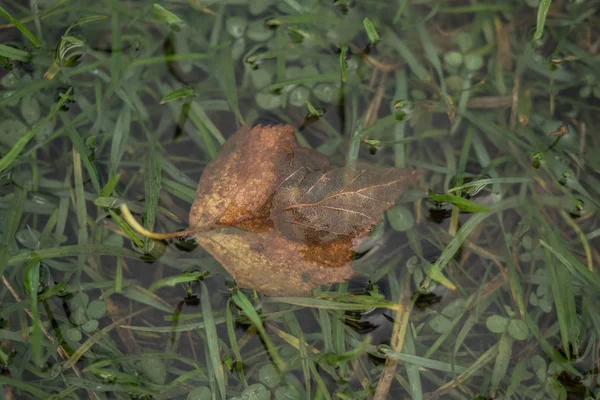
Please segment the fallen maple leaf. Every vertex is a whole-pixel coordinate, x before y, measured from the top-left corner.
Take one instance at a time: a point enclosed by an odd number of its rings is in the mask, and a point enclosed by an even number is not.
[[[219,261],[241,287],[249,287],[268,295],[308,295],[317,285],[341,282],[352,276],[350,264],[352,250],[370,229],[381,220],[381,216],[408,187],[415,184],[420,175],[416,170],[354,166],[331,168],[327,159],[318,151],[302,148],[296,141],[293,128],[288,125],[247,127],[240,129],[227,141],[218,155],[205,169],[201,177],[189,218],[191,230],[197,232],[196,241]]]

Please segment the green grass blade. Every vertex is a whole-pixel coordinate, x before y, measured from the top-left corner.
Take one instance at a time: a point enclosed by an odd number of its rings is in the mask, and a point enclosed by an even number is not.
[[[363,20],[363,25],[370,41],[373,45],[377,45],[380,41],[381,40],[379,35],[371,20],[369,18],[365,17]]]
[[[229,340],[231,347],[233,353],[235,357],[235,361],[234,368],[238,373],[244,387],[244,388],[249,387],[244,373],[244,368],[243,359],[237,342],[237,338],[235,332],[235,322],[233,318],[231,299],[229,299],[226,306],[225,310],[226,316],[226,323]]]
[[[0,173],[10,167],[17,158],[23,149],[32,138],[45,127],[46,123],[51,120],[54,116],[63,106],[71,92],[71,87],[60,98],[47,116],[35,124],[32,129],[25,133],[0,160]]]
[[[193,89],[188,87],[183,87],[185,88],[179,88],[172,91],[165,95],[160,102],[160,104],[164,104],[171,101],[184,97],[192,96],[194,95],[194,91]]]
[[[144,173],[144,189],[145,193],[144,214],[143,222],[146,229],[152,231],[154,230],[161,186],[161,159],[156,152],[157,151],[156,147],[153,143],[149,143],[149,147],[147,155],[145,158]],[[145,251],[149,252],[152,241],[151,239],[145,238]]]
[[[8,261],[8,265],[12,265],[21,262],[26,262],[37,256],[42,260],[56,258],[69,257],[82,255],[91,256],[119,256],[136,259],[139,259],[140,254],[126,248],[114,246],[91,244],[84,245],[71,245],[39,250],[35,252],[23,252],[9,258]]]
[[[389,29],[385,33],[386,38],[390,39],[385,41],[397,51],[400,56],[407,64],[412,73],[414,73],[417,78],[425,82],[429,82],[432,81],[432,77],[425,67],[423,65],[415,56],[404,41],[403,41],[397,36],[393,30]]]
[[[10,386],[10,387],[19,389],[30,393],[39,399],[47,399],[51,397],[51,395],[39,389],[32,384],[32,382],[27,382],[21,379],[14,379],[7,375],[2,374],[0,377],[0,383],[4,387]]]
[[[183,283],[198,281],[206,276],[206,272],[184,272],[179,274],[166,277],[153,282],[147,290],[154,291],[160,288],[169,286],[173,287]]]
[[[578,323],[575,301],[575,297],[572,289],[571,278],[568,271],[564,268],[559,268],[554,262],[549,251],[545,251],[545,260],[550,272],[551,285],[561,336],[563,348],[569,359],[572,350],[574,354],[578,353],[577,327]]]
[[[10,205],[10,211],[3,227],[3,232],[2,241],[0,244],[0,276],[2,276],[7,265],[11,264],[11,259],[10,257],[15,235],[19,227],[27,194],[28,193],[24,190],[17,188],[13,193]]]
[[[42,338],[41,323],[38,307],[38,290],[40,279],[40,260],[35,258],[28,263],[24,269],[24,285],[28,293],[29,297],[33,330],[30,340],[32,350],[33,360],[36,366],[41,367],[42,365]]]
[[[232,299],[237,306],[242,310],[256,329],[264,342],[268,352],[276,366],[282,371],[286,371],[287,367],[286,364],[280,356],[275,346],[267,334],[265,330],[261,319],[250,301],[239,289],[232,297]]]
[[[229,47],[221,52],[219,59],[220,68],[219,69],[219,80],[228,103],[237,120],[239,126],[244,125],[244,120],[241,113],[238,102],[238,94],[235,71],[234,67],[234,63],[231,57],[231,52]]]
[[[31,59],[31,54],[25,51],[17,49],[13,47],[2,44],[0,44],[0,57],[3,57],[23,62],[29,62]]]
[[[118,171],[119,165],[124,154],[130,131],[131,119],[131,108],[125,104],[120,112],[116,122],[111,142],[110,161],[111,176],[115,175]]]
[[[59,114],[66,131],[73,144],[74,147],[78,153],[83,155],[82,161],[87,171],[93,186],[98,194],[101,192],[101,187],[98,172],[95,166],[91,162],[89,158],[89,152],[84,142],[79,134],[75,129],[70,118],[63,114]]]
[[[436,49],[428,32],[423,22],[421,22],[416,24],[416,29],[421,43],[424,51],[429,61],[434,68],[438,76],[440,82],[441,88],[442,101],[446,104],[446,88],[444,78],[444,74],[442,70],[442,65]]]
[[[473,216],[461,227],[455,236],[448,245],[442,252],[431,268],[431,272],[439,271],[443,270],[448,263],[461,246],[464,241],[469,235],[483,220],[492,214],[487,213],[481,213]]]
[[[536,29],[533,36],[533,41],[539,41],[542,37],[545,25],[546,18],[549,10],[553,0],[541,0],[538,6],[537,20],[536,25]]]
[[[87,207],[83,185],[83,180],[81,164],[81,155],[75,150],[73,150],[73,166],[75,201],[75,207],[78,225],[77,235],[78,245],[82,246],[88,244],[87,217]],[[78,278],[83,270],[86,258],[85,255],[78,255],[78,270],[77,272]]]
[[[40,42],[30,30],[26,27],[18,20],[13,17],[7,10],[0,6],[0,16],[3,16],[5,18],[19,30],[36,48],[40,48]]]
[[[427,196],[428,199],[439,202],[445,202],[450,203],[456,206],[461,210],[467,212],[489,212],[490,210],[487,206],[480,204],[462,197],[448,194],[432,194]]]
[[[495,398],[499,387],[507,372],[512,353],[512,347],[513,341],[511,336],[506,331],[501,337],[498,344],[498,351],[492,373],[490,385],[490,397]]]
[[[204,318],[204,328],[206,335],[206,345],[208,349],[210,364],[216,379],[221,399],[225,400],[227,393],[225,383],[225,374],[223,365],[221,359],[220,354],[218,337],[215,325],[212,306],[210,300],[209,290],[203,280],[200,284],[200,296],[202,311]]]

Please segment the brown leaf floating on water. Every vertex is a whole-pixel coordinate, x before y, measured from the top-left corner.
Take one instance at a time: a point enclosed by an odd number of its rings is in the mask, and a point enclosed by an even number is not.
[[[227,269],[239,286],[255,289],[265,294],[276,296],[305,296],[310,294],[312,289],[317,286],[342,282],[352,277],[353,271],[349,264],[348,259],[342,267],[333,268],[325,266],[316,259],[312,259],[303,255],[311,250],[309,245],[290,240],[273,229],[262,232],[243,231],[235,228],[225,227],[201,233],[196,238],[199,244]]]
[[[226,142],[216,158],[203,171],[189,217],[190,227],[198,232],[196,239],[233,277],[239,286],[255,289],[267,295],[309,295],[315,286],[343,281],[353,276],[350,261],[352,250],[374,225],[381,220],[381,216],[408,188],[416,183],[420,175],[416,170],[385,168],[357,165],[333,169],[324,155],[314,150],[302,148],[295,139],[293,128],[288,125],[247,127],[240,129]]]
[[[369,230],[372,226],[380,222],[382,213],[393,205],[396,199],[403,193],[414,178],[416,174],[407,174],[405,170],[393,168],[376,168],[369,166],[339,168],[323,171],[312,172],[286,180],[275,194],[271,213],[276,229],[291,239],[311,243],[322,243],[346,237],[357,237]]]

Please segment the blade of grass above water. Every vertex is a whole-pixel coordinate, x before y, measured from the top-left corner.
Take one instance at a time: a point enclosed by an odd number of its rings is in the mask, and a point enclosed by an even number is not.
[[[8,59],[11,59],[23,62],[29,62],[31,59],[31,54],[25,51],[20,50],[0,43],[0,57],[4,57]]]
[[[385,308],[395,310],[399,308],[398,304],[391,302],[387,300],[373,301],[366,302],[362,304],[360,303],[349,303],[318,299],[314,298],[292,297],[269,297],[264,299],[264,303],[282,303],[327,310],[352,311],[359,311],[369,309],[373,307],[378,308]]]
[[[78,225],[77,235],[78,245],[83,246],[88,243],[87,218],[87,205],[85,199],[81,163],[81,155],[73,148],[73,168],[75,196],[75,208]],[[81,281],[81,274],[83,270],[86,259],[84,255],[78,255],[78,262],[77,281]]]
[[[59,115],[67,133],[72,142],[75,149],[79,154],[83,154],[84,156],[82,160],[97,194],[101,193],[100,183],[97,168],[90,162],[90,154],[81,137],[74,127],[70,118],[62,114]]]
[[[7,10],[0,6],[0,15],[7,19],[16,28],[37,48],[41,46],[40,42],[30,30],[22,23],[18,20],[13,17]]]
[[[206,344],[209,354],[210,364],[216,379],[221,399],[225,399],[227,394],[225,383],[224,369],[221,361],[218,341],[218,337],[214,320],[213,313],[209,292],[206,284],[202,281],[200,284],[200,296],[202,311],[204,318],[204,329],[207,341]]]
[[[237,338],[235,332],[235,322],[233,318],[232,307],[232,300],[228,299],[225,310],[226,316],[226,323],[228,335],[232,351],[235,357],[234,364],[234,368],[238,373],[244,387],[245,388],[249,386],[244,373],[243,360],[237,341]]]
[[[38,289],[40,278],[40,259],[34,258],[24,267],[24,286],[28,292],[31,312],[32,326],[33,324],[32,334],[30,338],[30,342],[32,346],[33,361],[39,368],[42,364],[42,333],[40,327],[42,323],[40,319],[38,308]]]
[[[543,34],[545,24],[547,15],[553,0],[540,0],[538,7],[537,19],[536,28],[535,32],[534,32],[532,40],[537,41],[541,39]]]

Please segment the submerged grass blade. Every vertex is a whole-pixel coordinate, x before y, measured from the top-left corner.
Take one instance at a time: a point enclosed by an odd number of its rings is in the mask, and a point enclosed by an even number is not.
[[[13,193],[10,205],[10,211],[3,227],[3,231],[2,240],[0,244],[0,276],[3,276],[6,266],[11,264],[11,260],[10,256],[12,251],[14,241],[14,237],[19,227],[23,212],[24,205],[27,193],[24,189],[17,188]]]
[[[144,171],[144,189],[145,193],[144,214],[144,228],[148,230],[152,231],[154,228],[159,200],[159,196],[161,187],[161,159],[157,153],[156,147],[154,143],[149,143],[148,153],[145,160]],[[150,252],[151,241],[146,238],[145,247],[145,251]]]
[[[17,158],[23,149],[32,138],[43,129],[48,122],[61,110],[72,90],[70,87],[60,98],[47,116],[39,121],[14,144],[9,151],[0,158],[0,173],[10,167]]]
[[[287,366],[283,359],[280,356],[275,346],[267,334],[265,330],[261,319],[247,297],[242,292],[238,290],[232,297],[233,302],[242,310],[256,329],[264,342],[268,352],[276,366],[282,371],[287,371]]]
[[[237,338],[235,332],[235,322],[233,318],[231,299],[228,299],[227,305],[225,309],[226,317],[226,323],[229,340],[231,347],[233,353],[235,357],[234,366],[235,371],[237,371],[244,387],[244,388],[248,387],[248,383],[245,376],[244,369],[243,359],[237,342]]]
[[[33,360],[37,367],[41,367],[42,363],[42,336],[40,315],[38,309],[38,289],[40,281],[40,260],[35,258],[25,266],[24,273],[24,284],[29,296],[31,315],[33,327],[33,331],[30,340],[32,348]]]
[[[490,397],[495,398],[499,387],[507,372],[512,352],[512,345],[513,341],[511,336],[506,331],[501,337],[498,344],[498,352],[492,372],[490,386]]]

